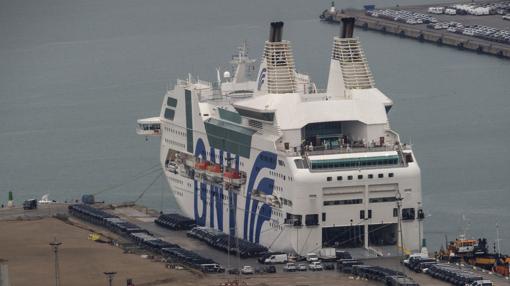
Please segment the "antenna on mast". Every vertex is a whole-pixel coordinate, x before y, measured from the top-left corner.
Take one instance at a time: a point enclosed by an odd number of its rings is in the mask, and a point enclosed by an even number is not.
[[[498,256],[501,252],[500,244],[501,238],[500,240],[499,224],[500,223],[496,222],[496,236],[497,250]]]

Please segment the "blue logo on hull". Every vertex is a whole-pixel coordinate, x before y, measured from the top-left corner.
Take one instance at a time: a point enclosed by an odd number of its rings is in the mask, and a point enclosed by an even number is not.
[[[276,154],[265,151],[259,153],[255,161],[250,174],[246,192],[246,197],[243,234],[243,238],[252,242],[260,240],[260,229],[265,221],[270,219],[271,211],[267,217],[267,209],[271,210],[270,206],[266,204],[263,205],[265,214],[257,213],[258,201],[254,200],[250,209],[250,203],[252,200],[251,196],[254,189],[255,182],[261,170],[266,169],[274,170],[276,167]],[[272,194],[274,184],[274,180],[269,178],[262,178],[257,187],[258,190],[267,194]],[[255,233],[255,239],[253,239],[253,228],[255,224],[257,220],[257,227]],[[248,230],[248,225],[249,227],[249,233]]]
[[[259,200],[252,200],[252,195],[256,181],[262,169],[267,169],[274,170],[276,167],[276,154],[264,151],[257,156],[251,171],[246,191],[246,198],[243,231],[243,238],[253,242],[259,243],[263,223],[271,219],[272,209],[270,205],[263,203],[258,212]],[[204,180],[200,181],[194,178],[194,216],[196,224],[202,226],[206,226],[207,218],[207,208],[209,208],[209,225],[214,228],[217,223],[217,229],[223,232],[223,186],[209,183]],[[229,226],[229,233],[234,236],[236,227],[237,195],[235,192],[229,192],[228,195],[229,218],[228,222]],[[274,179],[262,177],[256,188],[259,192],[269,195],[273,194],[274,183]],[[195,157],[200,157],[206,159],[206,149],[202,139],[198,138],[195,149]],[[232,154],[227,153],[225,163],[223,156],[223,151],[218,150],[219,164],[232,166]],[[216,163],[216,150],[210,147],[210,161]],[[239,155],[235,155],[233,167],[239,171]],[[209,206],[207,204],[207,194],[209,188],[210,199]]]

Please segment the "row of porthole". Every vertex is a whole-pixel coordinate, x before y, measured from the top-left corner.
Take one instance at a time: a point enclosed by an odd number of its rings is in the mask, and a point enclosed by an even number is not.
[[[270,175],[281,178],[281,179],[286,180],[288,177],[289,181],[291,181],[294,179],[290,176],[287,177],[287,176],[277,172],[273,171],[270,170],[269,173]]]
[[[175,194],[179,196],[183,197],[184,193],[183,195],[183,192],[178,191],[174,191],[174,195]]]
[[[373,179],[374,177],[374,175],[372,174],[368,174],[367,177],[369,179]],[[352,175],[348,175],[350,176],[347,176],[347,180],[353,180],[354,177]],[[341,181],[343,180],[343,176],[337,176],[337,181]],[[360,180],[361,180],[365,177],[361,174],[356,177]],[[384,178],[384,174],[383,173],[379,173],[378,176],[378,178]],[[390,178],[394,177],[394,173],[388,173],[388,177]],[[331,177],[327,177],[326,179],[329,183],[330,180],[331,182],[333,178]]]
[[[181,180],[170,177],[170,180],[174,182],[182,185],[184,182]]]
[[[184,132],[179,131],[172,128],[164,127],[164,130],[171,133],[176,134],[177,134],[184,137],[185,135],[186,137],[186,133]]]

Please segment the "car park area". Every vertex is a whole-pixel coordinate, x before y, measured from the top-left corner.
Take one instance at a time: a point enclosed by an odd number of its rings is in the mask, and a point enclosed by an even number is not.
[[[102,206],[97,206],[102,209],[92,210],[88,207],[81,208],[81,212],[89,212],[90,219],[86,220],[81,218],[78,220],[90,224],[90,228],[99,232],[103,229],[117,235],[124,240],[117,242],[138,249],[135,253],[156,253],[160,249],[160,255],[148,255],[159,262],[162,257],[171,265],[181,265],[188,269],[195,269],[208,275],[207,281],[202,281],[196,285],[208,285],[217,284],[225,278],[227,273],[238,274],[249,281],[258,282],[274,285],[329,285],[340,282],[344,285],[383,285],[384,281],[379,278],[371,280],[352,274],[355,265],[370,265],[373,277],[377,277],[378,266],[395,271],[396,275],[385,278],[392,283],[387,285],[413,285],[410,280],[398,275],[400,271],[420,285],[452,285],[427,275],[409,270],[400,265],[398,258],[383,258],[357,259],[350,256],[348,250],[336,250],[336,261],[325,261],[320,258],[318,262],[322,267],[322,271],[313,271],[310,267],[307,257],[287,256],[288,262],[283,263],[260,263],[255,257],[247,258],[242,258],[212,247],[203,241],[196,239],[190,239],[186,230],[173,230],[157,225],[154,221],[160,215],[156,212],[136,207],[123,207],[113,208]],[[295,271],[283,271],[289,261],[295,265]],[[68,212],[67,208],[59,207],[58,212]],[[282,256],[278,253],[273,253],[274,256],[280,260]],[[99,217],[104,217],[104,224],[99,224]],[[34,215],[33,211],[27,211],[27,215]],[[317,256],[322,257],[321,252],[317,250]],[[46,209],[37,214],[48,213]],[[308,255],[310,259],[314,260],[314,255]],[[506,285],[497,283],[494,285]],[[56,209],[51,213],[55,214]]]

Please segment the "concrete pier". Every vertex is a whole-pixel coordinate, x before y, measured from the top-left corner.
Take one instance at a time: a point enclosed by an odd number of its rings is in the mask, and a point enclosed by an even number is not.
[[[365,11],[349,9],[345,10],[332,10],[330,9],[323,12],[323,20],[332,23],[341,23],[341,19],[345,17],[352,17],[356,18],[355,25],[365,30],[371,30],[406,38],[411,38],[423,42],[429,42],[439,45],[450,46],[462,50],[467,50],[476,52],[482,54],[494,55],[503,58],[510,59],[510,45],[490,41],[460,34],[451,33],[444,30],[438,30],[428,29],[425,24],[416,25],[412,25],[369,16],[365,15]],[[400,9],[408,10],[406,8],[400,7]]]

